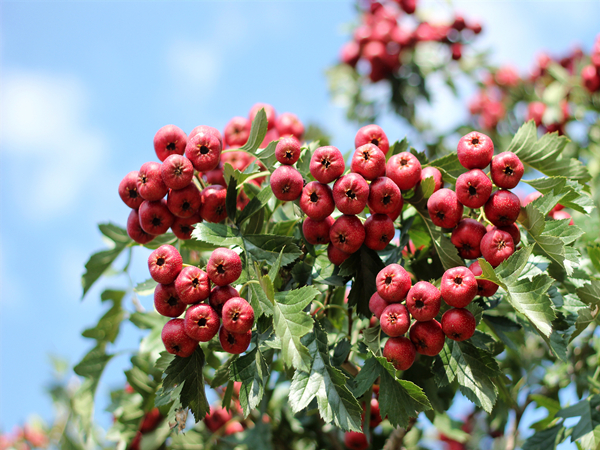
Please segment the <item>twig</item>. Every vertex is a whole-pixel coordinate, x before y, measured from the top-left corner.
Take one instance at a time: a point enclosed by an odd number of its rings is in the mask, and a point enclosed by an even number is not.
[[[397,428],[391,433],[386,442],[382,450],[400,450],[402,447],[404,438],[408,432],[412,429],[415,424],[417,420],[416,418],[410,418],[408,424],[406,428]]]

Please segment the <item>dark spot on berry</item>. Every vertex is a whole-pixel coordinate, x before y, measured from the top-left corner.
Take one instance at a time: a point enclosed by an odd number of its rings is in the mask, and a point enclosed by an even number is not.
[[[346,242],[346,238],[345,236],[340,234],[338,238],[338,239],[340,243],[344,243]]]
[[[388,315],[388,319],[391,324],[395,324],[396,320],[397,322],[397,317],[395,313],[392,313]]]
[[[367,161],[370,159],[370,155],[371,156],[369,151],[363,151],[363,158],[366,162]]]
[[[238,313],[237,311],[232,314],[231,319],[232,321],[236,321],[238,320],[240,316],[239,311]]]
[[[419,308],[423,308],[424,306],[424,302],[420,299],[416,300],[415,301],[415,307]]]
[[[156,262],[156,265],[161,266],[164,264],[165,264],[165,258],[159,257]]]
[[[324,157],[321,161],[321,163],[327,170],[330,167],[331,163],[328,157]]]
[[[178,344],[177,346],[176,344],[172,346],[172,349],[177,353],[181,352],[180,351],[180,348]]]
[[[388,241],[387,236],[386,234],[382,234],[380,238],[381,243],[382,242],[386,242]]]
[[[176,147],[175,142],[171,142],[167,144],[166,149],[166,150],[171,151],[169,152],[175,151]]]
[[[203,317],[198,320],[198,326],[201,327],[206,327],[207,323],[207,319]]]
[[[176,306],[178,302],[178,298],[174,296],[170,296],[167,302],[169,305],[170,306],[172,307]]]
[[[436,217],[440,219],[440,220],[444,220],[445,214],[444,212],[440,211],[439,210],[436,214]]]
[[[452,335],[455,339],[459,339],[461,336],[461,334],[456,332],[453,332]]]
[[[459,276],[454,278],[454,283],[458,285],[461,285],[463,280],[462,281],[462,277]]]
[[[174,175],[179,176],[181,176],[183,174],[184,168],[182,165],[179,165],[174,168]]]
[[[478,137],[473,137],[471,140],[471,144],[474,145],[479,145],[480,142]]]
[[[145,174],[141,174],[139,178],[141,183],[142,184],[146,184],[148,180],[146,175]]]
[[[514,173],[513,169],[510,166],[506,165],[503,171],[505,175],[512,176]]]
[[[128,190],[129,198],[134,199],[138,198],[138,193],[136,188],[132,188]]]
[[[404,158],[400,160],[400,165],[404,166],[408,165],[409,161],[409,160]]]
[[[289,192],[290,188],[290,186],[289,185],[285,185],[282,189],[282,193],[285,193]]]
[[[188,201],[184,201],[181,207],[182,209],[183,210],[185,211],[189,210],[191,206],[189,202]]]
[[[195,279],[192,279],[191,283],[194,288],[198,287],[200,283],[200,282],[198,278],[193,278]]]
[[[227,333],[227,342],[231,345],[233,346],[236,343],[235,338],[231,333]]]
[[[379,146],[380,140],[376,138],[374,138],[369,142],[377,146]]]
[[[388,205],[391,201],[392,200],[390,195],[389,194],[385,194],[382,198],[382,202],[384,205]]]
[[[356,198],[356,194],[351,190],[353,189],[350,189],[346,191],[346,196],[351,199],[354,200]]]
[[[220,205],[215,208],[215,210],[216,214],[220,216],[224,211],[224,205]]]
[[[475,187],[471,186],[469,186],[469,195],[471,196],[475,196],[477,193],[477,189]]]
[[[310,194],[310,201],[314,203],[316,203],[317,202],[319,198],[317,194],[314,192]]]
[[[192,230],[191,226],[185,225],[181,225],[180,228],[181,233],[184,234],[188,234],[192,232]]]
[[[387,276],[385,280],[385,284],[390,285],[392,282],[392,278],[391,276]]]
[[[220,274],[224,274],[225,272],[225,270],[223,264],[218,264],[216,268],[217,272]]]
[[[210,150],[207,146],[203,145],[201,146],[200,147],[200,153],[204,155],[208,154]]]
[[[285,154],[285,158],[290,159],[294,158],[293,157],[293,152],[289,150],[287,150]]]

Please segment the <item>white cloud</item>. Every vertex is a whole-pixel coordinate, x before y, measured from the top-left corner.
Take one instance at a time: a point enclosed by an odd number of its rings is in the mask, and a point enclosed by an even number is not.
[[[10,183],[4,181],[4,186],[19,186],[12,190],[11,195],[26,218],[55,217],[66,211],[79,197],[84,195],[91,180],[102,164],[106,146],[103,135],[89,126],[86,119],[88,101],[85,88],[79,79],[72,76],[14,70],[9,69],[4,72],[1,107],[2,125],[0,137],[4,162],[9,168]]]
[[[179,40],[171,43],[167,51],[166,59],[170,72],[169,74],[179,89],[190,94],[201,95],[208,99],[217,86],[223,65],[222,56],[223,53],[207,42],[196,42]]]

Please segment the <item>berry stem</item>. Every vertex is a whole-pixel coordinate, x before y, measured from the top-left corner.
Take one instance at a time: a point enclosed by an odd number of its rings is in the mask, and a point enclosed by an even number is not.
[[[263,171],[254,174],[245,179],[242,183],[237,186],[237,189],[239,189],[246,183],[254,179],[270,175],[272,173],[268,171]]]

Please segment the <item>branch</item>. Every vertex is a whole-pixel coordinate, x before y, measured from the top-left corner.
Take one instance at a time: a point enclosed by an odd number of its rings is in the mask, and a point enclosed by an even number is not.
[[[412,429],[416,422],[418,418],[410,418],[409,423],[406,428],[398,428],[394,429],[388,438],[382,450],[398,450],[402,448],[404,438],[408,432]]]

